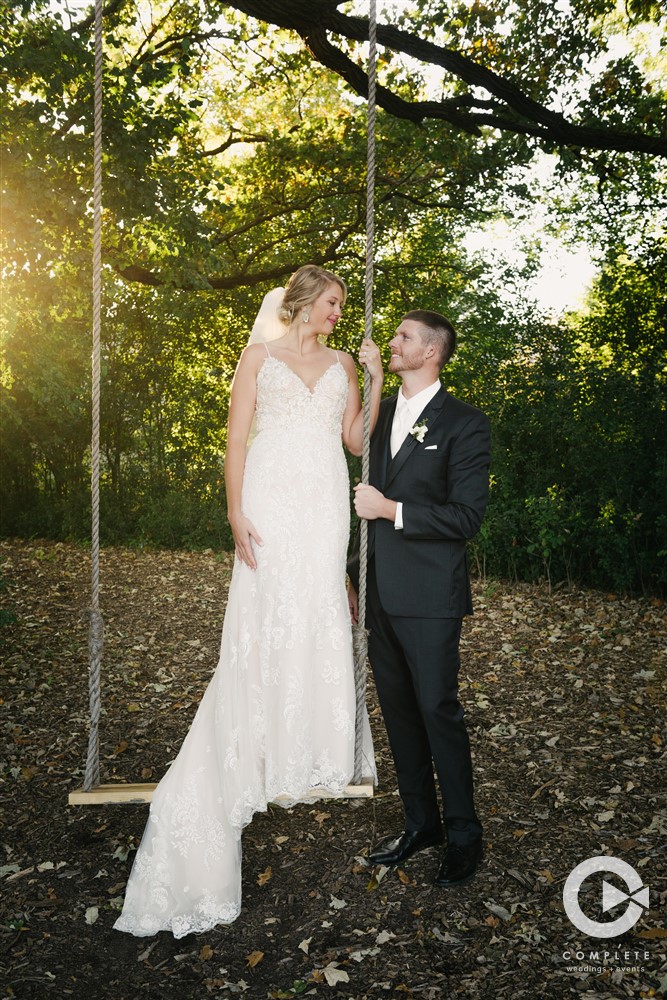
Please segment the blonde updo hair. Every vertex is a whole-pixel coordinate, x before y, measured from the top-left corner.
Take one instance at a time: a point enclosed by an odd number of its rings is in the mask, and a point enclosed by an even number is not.
[[[279,320],[288,327],[301,310],[306,309],[323,293],[329,284],[334,283],[338,285],[342,292],[344,303],[347,293],[347,288],[344,281],[334,273],[314,265],[305,265],[297,270],[290,278],[286,287],[281,306],[278,312]]]

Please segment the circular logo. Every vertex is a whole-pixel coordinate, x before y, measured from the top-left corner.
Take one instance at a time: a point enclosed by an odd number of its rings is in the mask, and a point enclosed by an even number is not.
[[[597,938],[608,938],[620,936],[630,930],[639,919],[644,909],[649,908],[649,887],[643,885],[641,877],[634,868],[627,863],[614,857],[604,856],[597,856],[588,859],[575,867],[566,880],[563,890],[563,902],[566,913],[571,922],[581,931],[589,936]],[[591,875],[600,872],[616,874],[627,884],[627,894],[604,880],[602,888],[602,913],[607,912],[622,902],[627,901],[627,906],[624,913],[613,921],[599,922],[591,919],[584,914],[579,904],[579,894],[583,883]]]

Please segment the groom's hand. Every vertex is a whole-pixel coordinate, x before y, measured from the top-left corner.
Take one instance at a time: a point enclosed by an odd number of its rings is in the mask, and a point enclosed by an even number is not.
[[[396,514],[396,501],[388,499],[376,488],[367,484],[360,484],[354,487],[354,504],[357,515],[367,520],[374,520],[380,518],[384,518],[394,522]]]
[[[352,583],[348,581],[347,590],[349,610],[352,624],[355,625],[358,623],[358,597],[357,592]]]

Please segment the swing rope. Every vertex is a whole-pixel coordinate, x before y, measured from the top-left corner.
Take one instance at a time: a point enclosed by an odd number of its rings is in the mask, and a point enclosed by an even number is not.
[[[99,749],[99,723],[101,703],[100,682],[101,664],[104,636],[104,623],[99,607],[99,572],[100,550],[99,525],[100,498],[99,494],[100,474],[100,356],[101,304],[101,219],[102,197],[102,73],[103,65],[102,20],[103,0],[95,0],[94,152],[93,181],[93,281],[92,417],[91,466],[91,501],[92,513],[91,536],[91,606],[88,612],[89,622],[89,695],[90,725],[88,749],[83,791],[89,791],[100,783]]]
[[[377,43],[376,0],[370,0],[369,24],[368,91],[367,126],[367,186],[366,219],[365,302],[365,338],[372,340],[373,324],[374,209],[375,175],[376,70],[377,66]],[[360,519],[360,544],[358,610],[358,620],[353,633],[356,706],[355,743],[353,785],[361,784],[363,776],[363,722],[366,699],[366,679],[367,631],[365,627],[368,535],[368,521]],[[370,451],[370,411],[371,377],[366,367],[364,373],[362,472],[361,481],[368,484]]]
[[[103,0],[94,0],[94,132],[93,177],[92,327],[93,333],[92,360],[91,511],[91,605],[87,612],[89,623],[89,665],[88,669],[90,728],[83,792],[89,792],[100,785],[99,741],[99,724],[101,708],[101,665],[104,640],[104,621],[99,607],[100,579],[100,397],[102,268],[101,252],[102,232],[102,155],[103,59]],[[376,0],[370,0],[369,25],[367,148],[366,258],[365,265],[365,338],[372,339],[375,156],[376,81],[377,50]],[[366,698],[366,672],[367,634],[365,626],[368,524],[362,518],[360,541],[359,617],[354,630],[354,656],[356,707],[355,747],[353,785],[361,785],[363,776],[363,716]],[[370,444],[370,374],[364,371],[362,482],[368,483]]]

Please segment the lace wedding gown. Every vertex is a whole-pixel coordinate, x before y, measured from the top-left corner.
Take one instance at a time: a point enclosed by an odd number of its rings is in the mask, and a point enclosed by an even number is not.
[[[235,561],[223,629],[219,663],[177,757],[155,791],[146,828],[128,882],[123,910],[114,928],[142,937],[167,929],[177,938],[235,920],[241,908],[241,832],[255,811],[265,810],[270,800],[288,806],[307,799],[310,790],[319,786],[333,793],[341,793],[353,774],[355,705],[351,632],[344,578],[349,526],[349,481],[341,440],[341,424],[348,393],[347,375],[338,360],[328,368],[311,391],[292,369],[268,353],[257,376],[257,433],[247,455],[241,505],[264,542],[256,548],[257,570]],[[374,777],[374,760],[368,720],[364,717],[364,773]]]

